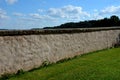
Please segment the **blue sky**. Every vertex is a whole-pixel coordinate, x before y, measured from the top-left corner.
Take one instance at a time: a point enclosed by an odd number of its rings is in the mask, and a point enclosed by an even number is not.
[[[23,29],[40,28],[54,26],[62,24],[68,22],[77,22],[86,20],[97,19],[101,19],[105,17],[109,17],[108,18],[112,15],[116,15],[120,17],[120,0],[0,0],[0,29]]]

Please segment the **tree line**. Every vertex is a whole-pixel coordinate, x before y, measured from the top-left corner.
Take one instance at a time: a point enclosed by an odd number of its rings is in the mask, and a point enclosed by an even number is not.
[[[91,20],[85,21],[75,22],[71,22],[63,24],[59,25],[61,26],[48,27],[44,27],[43,29],[53,29],[66,28],[90,28],[103,27],[107,27],[120,26],[120,20],[118,16],[114,15],[109,18],[107,18],[96,20]]]

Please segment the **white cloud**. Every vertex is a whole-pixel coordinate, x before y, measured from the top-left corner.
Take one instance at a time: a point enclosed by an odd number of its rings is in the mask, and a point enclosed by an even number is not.
[[[7,15],[6,11],[4,11],[4,10],[0,8],[0,19],[5,19],[9,18]]]
[[[38,9],[38,12],[44,12],[44,10],[42,9]]]
[[[13,4],[17,2],[19,0],[4,0],[9,4]]]
[[[95,12],[97,13],[91,14],[91,18],[92,20],[103,19],[105,17],[103,15],[99,15],[99,13]]]
[[[16,16],[21,17],[26,16],[24,14],[16,12],[14,12],[13,15]]]
[[[32,13],[28,15],[33,19],[44,20],[54,20],[56,19],[48,15],[41,15],[38,13]]]
[[[36,13],[32,13],[29,15],[33,18],[38,19],[42,19],[42,16],[40,14]]]
[[[106,17],[110,17],[112,15],[119,15],[120,13],[120,6],[111,6],[107,7],[103,9],[100,10],[94,9],[92,14],[91,12],[91,19],[102,19]]]
[[[102,10],[95,9],[94,8],[92,13],[90,13],[90,17],[89,20],[93,20],[102,19],[104,18],[104,16],[100,14],[100,11]]]
[[[48,15],[53,16],[51,17],[61,18],[74,19],[78,19],[79,20],[84,17],[91,17],[89,16],[91,15],[86,12],[82,10],[82,7],[73,6],[71,5],[67,5],[69,6],[65,6],[61,8],[50,8],[48,11]]]
[[[120,6],[112,6],[108,7],[104,8],[106,9],[101,10],[100,14],[119,14],[120,12]]]
[[[28,21],[36,21],[36,19],[23,17],[22,18],[18,18],[19,20]]]
[[[64,18],[66,16],[64,12],[63,13],[61,9],[50,8],[48,11],[48,14],[53,17],[57,17]]]

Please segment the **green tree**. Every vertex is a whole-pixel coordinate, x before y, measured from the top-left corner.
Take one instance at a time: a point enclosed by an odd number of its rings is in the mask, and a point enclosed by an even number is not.
[[[111,22],[112,26],[117,26],[117,25],[119,22],[119,17],[114,15],[110,17]]]

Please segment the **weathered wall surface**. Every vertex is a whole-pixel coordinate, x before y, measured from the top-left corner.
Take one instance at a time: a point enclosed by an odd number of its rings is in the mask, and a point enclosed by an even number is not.
[[[119,38],[120,38],[120,30],[108,30],[104,31],[104,30],[102,31],[95,31],[89,32],[73,33],[55,34],[49,34],[41,35],[43,34],[35,35],[27,35],[9,36],[0,36],[0,75],[7,73],[14,73],[21,69],[25,70],[25,71],[29,70],[33,68],[39,67],[42,63],[46,61],[51,63],[56,62],[62,59],[69,58],[78,55],[86,53],[93,51],[99,50],[111,47],[116,43],[117,43]]]

